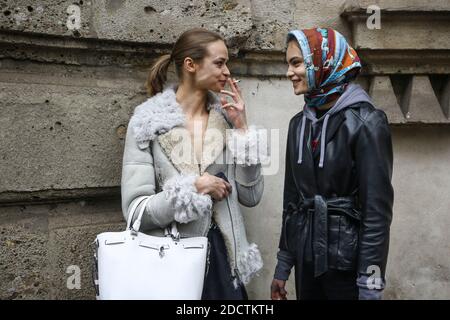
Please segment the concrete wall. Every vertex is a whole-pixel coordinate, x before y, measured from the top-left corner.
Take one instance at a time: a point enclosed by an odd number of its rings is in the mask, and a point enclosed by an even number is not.
[[[370,93],[378,106],[388,114],[394,142],[394,173],[395,205],[385,298],[393,299],[450,299],[449,252],[450,165],[447,160],[450,154],[449,99],[450,86],[449,1],[437,1],[425,6],[419,1],[374,1],[382,9],[382,26],[380,30],[370,30],[365,27],[364,11],[373,1],[233,0],[211,1],[141,1],[115,0],[77,1],[81,13],[80,28],[69,29],[67,8],[74,2],[45,0],[38,2],[15,0],[0,3],[0,242],[0,299],[94,299],[91,278],[92,242],[98,232],[124,228],[120,207],[120,178],[124,139],[129,118],[135,106],[145,100],[144,83],[147,69],[154,58],[167,51],[179,33],[188,27],[203,26],[223,32],[230,46],[232,72],[240,78],[247,104],[249,121],[278,131],[277,144],[272,147],[275,173],[266,176],[265,197],[255,209],[243,208],[250,238],[259,244],[265,264],[263,271],[249,286],[250,298],[268,299],[280,228],[285,144],[288,120],[302,108],[303,100],[292,93],[291,85],[284,77],[284,37],[287,29],[329,25],[339,30],[351,40],[363,58],[364,71],[359,81]],[[81,289],[67,289],[67,280],[72,274],[66,268],[77,265],[81,272]],[[411,31],[435,41],[429,48],[412,36]],[[288,282],[290,297],[294,298],[293,281]],[[416,24],[410,24],[404,17],[414,17]],[[437,33],[433,31],[437,20],[441,21]]]

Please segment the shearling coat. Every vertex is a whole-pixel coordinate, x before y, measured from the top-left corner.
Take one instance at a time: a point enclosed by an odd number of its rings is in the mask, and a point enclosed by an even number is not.
[[[151,197],[146,207],[140,230],[149,234],[162,236],[162,229],[176,220],[181,237],[206,236],[213,216],[223,234],[228,253],[232,274],[246,284],[263,267],[262,259],[256,244],[248,242],[239,203],[248,207],[256,206],[261,199],[264,187],[260,161],[262,157],[258,152],[250,152],[251,148],[258,144],[258,133],[253,127],[244,135],[234,131],[222,110],[219,100],[213,93],[209,93],[207,105],[209,112],[208,122],[204,138],[201,163],[196,163],[192,143],[184,127],[185,117],[180,105],[176,101],[176,86],[171,86],[135,108],[134,113],[130,120],[127,132],[124,152],[121,187],[123,215],[126,221],[134,202],[143,196]],[[220,172],[224,173],[232,186],[232,191],[228,198],[221,201],[213,201],[209,195],[198,193],[194,185],[195,179],[205,172],[214,175]]]

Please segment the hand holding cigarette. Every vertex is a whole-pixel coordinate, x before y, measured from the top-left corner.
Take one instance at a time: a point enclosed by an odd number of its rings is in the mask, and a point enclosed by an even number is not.
[[[233,122],[234,128],[238,129],[242,129],[246,130],[247,128],[246,114],[245,109],[245,105],[240,88],[236,85],[241,81],[233,78],[229,78],[228,80],[231,91],[221,90],[221,93],[228,96],[232,98],[233,102],[228,102],[225,97],[221,97],[222,108],[227,112],[229,119]]]

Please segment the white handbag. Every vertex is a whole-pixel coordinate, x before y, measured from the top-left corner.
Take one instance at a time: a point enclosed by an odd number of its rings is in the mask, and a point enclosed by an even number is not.
[[[208,241],[206,237],[180,238],[175,222],[165,230],[166,237],[152,236],[139,232],[142,216],[148,201],[152,197],[140,197],[130,211],[126,230],[121,232],[105,232],[97,235],[95,242],[96,248],[94,274],[94,281],[97,293],[97,299],[101,300],[120,299],[189,300],[201,299],[204,280]],[[143,203],[136,221],[131,225],[133,215],[140,203]]]

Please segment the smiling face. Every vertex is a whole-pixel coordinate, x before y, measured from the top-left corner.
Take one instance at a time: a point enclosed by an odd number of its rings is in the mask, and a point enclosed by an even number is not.
[[[206,48],[207,52],[206,56],[197,64],[195,62],[195,85],[200,89],[211,90],[217,92],[224,89],[225,86],[230,75],[230,72],[226,64],[228,61],[228,51],[225,44],[222,40],[218,40],[210,43]]]
[[[286,76],[292,81],[294,92],[297,95],[304,94],[308,91],[306,75],[306,70],[302,53],[296,41],[292,40],[293,41],[289,41],[286,54],[286,60],[288,64],[288,70]]]

